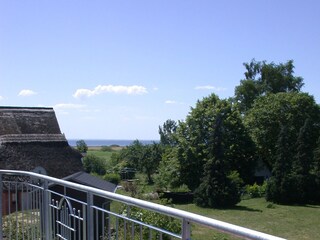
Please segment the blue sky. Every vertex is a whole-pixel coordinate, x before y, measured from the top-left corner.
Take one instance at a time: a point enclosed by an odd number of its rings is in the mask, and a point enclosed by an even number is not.
[[[234,96],[234,89],[244,77],[244,68],[242,64],[252,59],[272,61],[276,63],[294,59],[296,75],[303,77],[305,85],[303,90],[313,95],[318,103],[320,102],[320,83],[319,79],[320,57],[320,1],[257,0],[243,1],[208,1],[172,0],[154,1],[60,0],[9,0],[0,0],[0,106],[45,106],[54,107],[62,131],[68,138],[93,139],[159,139],[158,126],[168,119],[183,120],[197,100],[214,93],[223,98]]]

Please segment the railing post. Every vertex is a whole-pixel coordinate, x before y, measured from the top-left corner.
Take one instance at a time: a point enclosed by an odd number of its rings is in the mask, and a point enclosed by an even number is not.
[[[43,215],[42,220],[44,221],[42,224],[43,228],[44,226],[45,239],[51,239],[50,233],[51,231],[52,226],[49,212],[50,211],[49,204],[50,202],[49,197],[48,184],[48,180],[44,180],[43,189],[44,192],[43,197]]]
[[[191,229],[190,222],[185,219],[183,219],[182,226],[182,240],[190,240],[191,238]]]
[[[90,192],[88,192],[87,195],[87,229],[88,239],[94,239],[94,224],[93,207],[92,209],[93,203],[93,194]]]
[[[2,199],[3,201],[3,189],[2,174],[0,174],[0,239],[3,239],[3,224],[2,220],[3,204]]]

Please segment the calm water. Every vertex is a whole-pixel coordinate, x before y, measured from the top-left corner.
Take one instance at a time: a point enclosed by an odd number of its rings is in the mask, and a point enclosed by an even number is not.
[[[91,139],[83,139],[87,145],[88,146],[108,146],[112,145],[127,146],[131,144],[134,140],[118,140],[104,139],[106,140],[101,139],[97,140]],[[154,142],[159,142],[159,140],[138,140],[143,144],[151,144]],[[69,145],[72,146],[76,146],[76,142],[80,139],[68,139]]]

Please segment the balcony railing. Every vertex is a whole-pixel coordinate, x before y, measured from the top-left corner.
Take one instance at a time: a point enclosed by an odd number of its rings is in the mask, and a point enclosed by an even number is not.
[[[198,224],[202,226],[247,239],[282,239],[277,237],[195,214],[146,201],[133,198],[54,178],[29,172],[8,170],[0,170],[0,210],[0,227],[0,239],[89,239],[171,239],[191,239],[191,226]],[[175,230],[163,228],[161,224],[144,221],[139,216],[147,211],[161,217],[167,221],[179,221],[179,229]]]

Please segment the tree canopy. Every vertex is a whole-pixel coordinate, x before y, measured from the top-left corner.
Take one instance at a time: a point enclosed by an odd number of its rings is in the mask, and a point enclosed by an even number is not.
[[[238,102],[240,110],[243,112],[245,112],[250,109],[255,100],[260,96],[263,96],[269,93],[290,92],[299,92],[303,84],[303,78],[298,76],[294,76],[294,69],[293,60],[290,60],[285,63],[276,64],[272,62],[268,63],[265,61],[257,61],[254,59],[249,63],[244,63],[246,70],[245,74],[245,79],[240,81],[240,85],[235,88],[235,101]]]
[[[277,142],[281,127],[286,125],[288,133],[288,139],[290,147],[293,153],[295,150],[295,145],[300,129],[305,123],[306,119],[309,119],[313,129],[313,133],[310,140],[315,144],[318,136],[319,136],[320,118],[320,110],[319,105],[316,104],[313,97],[305,93],[291,93],[286,93],[268,94],[257,99],[250,110],[247,113],[244,118],[244,123],[257,147],[257,154],[271,169],[275,161],[275,156],[274,154],[277,150]]]

